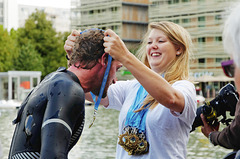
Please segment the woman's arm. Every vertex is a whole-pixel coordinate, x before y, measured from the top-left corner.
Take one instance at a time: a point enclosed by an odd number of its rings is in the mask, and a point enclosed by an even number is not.
[[[70,34],[65,42],[64,48],[66,52],[68,55],[69,57],[71,53],[75,43],[77,35],[78,36],[80,36],[80,32],[82,31],[80,31],[75,30]],[[104,107],[108,107],[109,104],[108,97],[104,97],[106,98],[102,98],[100,104],[104,106]],[[91,96],[90,92],[86,93],[85,94],[85,99],[89,101],[93,102],[93,100]]]
[[[172,87],[167,81],[158,74],[146,66],[140,61],[131,53],[129,51],[126,47],[125,45],[118,35],[111,30],[107,30],[105,33],[106,37],[104,37],[104,40],[105,52],[109,53],[114,59],[120,61],[133,75],[141,84],[153,98],[155,98],[158,102],[172,110],[178,112],[182,112],[184,108],[185,103],[183,94],[177,90]]]

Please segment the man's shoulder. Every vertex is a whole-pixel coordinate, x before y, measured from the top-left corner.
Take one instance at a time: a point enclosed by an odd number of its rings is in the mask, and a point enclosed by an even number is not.
[[[77,91],[83,93],[83,90],[80,84],[71,78],[68,74],[64,72],[60,72],[56,71],[56,72],[51,73],[47,79],[44,79],[43,83],[44,82],[48,82],[49,86],[49,89],[54,90],[59,89],[57,90],[61,90],[65,92],[69,91],[70,94],[72,90],[73,91]]]

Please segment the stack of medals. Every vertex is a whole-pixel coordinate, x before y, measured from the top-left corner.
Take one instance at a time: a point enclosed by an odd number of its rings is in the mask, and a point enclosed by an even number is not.
[[[148,153],[149,149],[149,145],[146,139],[145,134],[144,132],[140,132],[138,128],[134,127],[130,127],[129,126],[125,127],[123,131],[125,131],[119,137],[119,142],[117,143],[123,147],[125,151],[127,151],[129,155],[140,155]]]

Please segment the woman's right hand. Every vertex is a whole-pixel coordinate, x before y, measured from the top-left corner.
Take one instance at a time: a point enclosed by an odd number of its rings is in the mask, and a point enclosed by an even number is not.
[[[64,49],[68,55],[69,57],[72,52],[72,50],[74,46],[76,39],[77,36],[80,36],[80,32],[82,31],[73,30],[71,34],[70,34],[65,42]]]

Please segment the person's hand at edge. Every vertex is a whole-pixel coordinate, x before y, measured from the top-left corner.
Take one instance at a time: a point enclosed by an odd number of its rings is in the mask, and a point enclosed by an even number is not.
[[[76,41],[76,37],[81,35],[80,34],[81,31],[73,30],[71,34],[68,36],[66,41],[65,42],[64,49],[68,55],[69,57],[72,52],[72,50],[74,46],[74,42]]]
[[[212,125],[208,124],[203,114],[200,115],[204,125],[201,127],[201,130],[203,134],[207,137],[208,137],[210,133],[214,131],[218,131],[219,129],[219,124],[220,126],[219,122],[217,122]]]

